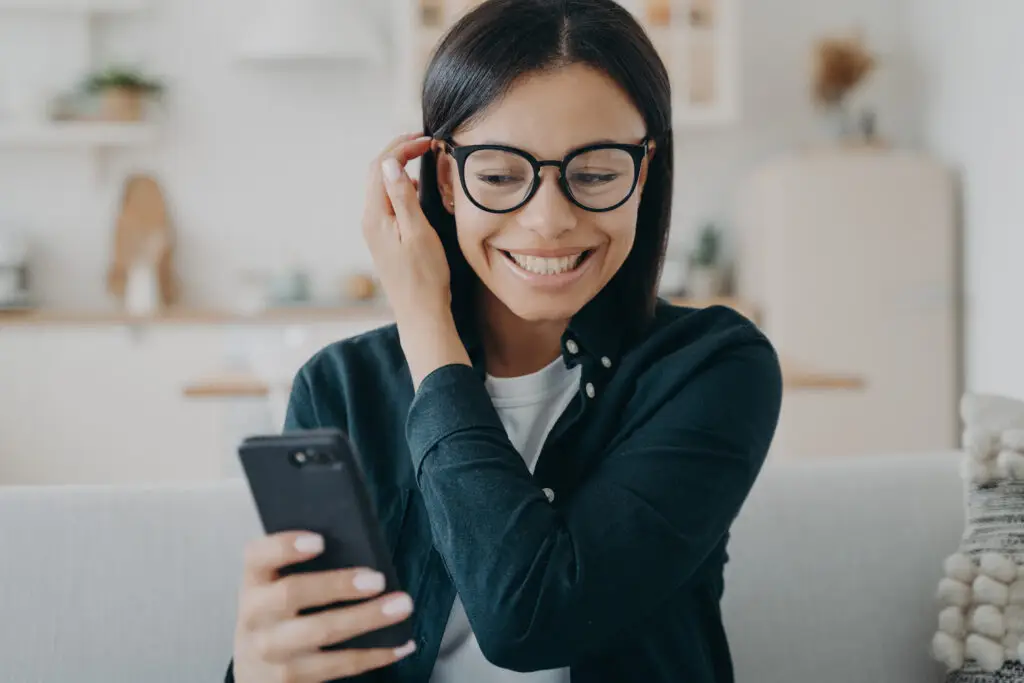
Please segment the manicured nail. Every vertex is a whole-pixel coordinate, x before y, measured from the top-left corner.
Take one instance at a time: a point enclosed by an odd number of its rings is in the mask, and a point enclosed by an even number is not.
[[[382,165],[383,174],[388,181],[393,182],[397,181],[400,177],[402,171],[396,159],[390,157],[385,159]]]
[[[405,657],[412,653],[416,650],[416,645],[415,641],[411,640],[410,641],[394,650],[394,655],[399,658]]]
[[[353,584],[356,589],[365,592],[378,592],[384,590],[386,584],[384,576],[378,572],[364,571],[356,574],[353,580]]]
[[[408,595],[402,595],[385,603],[382,608],[382,612],[386,615],[391,616],[395,616],[408,613],[412,611],[413,605],[411,599]]]
[[[304,553],[312,553],[322,551],[324,546],[323,537],[313,534],[306,534],[298,537],[295,542],[294,546],[297,551]]]

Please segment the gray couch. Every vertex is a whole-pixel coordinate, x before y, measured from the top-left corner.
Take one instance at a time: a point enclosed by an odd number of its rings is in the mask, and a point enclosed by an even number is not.
[[[243,542],[260,531],[244,482],[229,480],[222,483],[189,486],[0,488],[0,681],[15,683],[176,683],[220,680],[230,652]],[[770,463],[734,528],[724,607],[740,683],[927,683],[941,680],[941,672],[928,653],[938,611],[934,596],[943,558],[955,550],[964,523],[956,453]]]

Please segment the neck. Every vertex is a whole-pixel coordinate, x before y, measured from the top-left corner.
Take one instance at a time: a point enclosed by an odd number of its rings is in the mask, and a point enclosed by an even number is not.
[[[478,302],[479,320],[481,325],[487,372],[493,377],[518,377],[536,372],[553,362],[561,353],[561,338],[568,326],[568,321],[526,321],[514,314],[485,287]]]

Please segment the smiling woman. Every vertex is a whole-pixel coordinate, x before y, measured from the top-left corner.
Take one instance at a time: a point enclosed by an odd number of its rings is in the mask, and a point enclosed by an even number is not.
[[[275,566],[296,560],[292,536],[272,536],[255,543],[240,604],[234,668],[239,683],[278,679],[313,681],[358,674],[368,682],[587,683],[732,683],[732,665],[719,607],[729,530],[760,470],[776,428],[781,398],[780,364],[772,346],[752,322],[728,307],[692,309],[658,300],[657,284],[670,222],[673,157],[669,79],[656,51],[632,15],[613,0],[489,0],[464,16],[440,43],[428,69],[423,88],[424,129],[392,141],[371,168],[362,228],[397,324],[330,345],[303,366],[293,384],[285,429],[339,428],[354,442],[389,539],[399,580],[413,601],[415,641],[397,652],[363,651],[319,652],[317,644],[375,630],[406,615],[352,606],[299,617],[297,607],[335,602],[352,592],[349,575],[278,578]],[[403,169],[410,160],[423,157],[418,187]]]

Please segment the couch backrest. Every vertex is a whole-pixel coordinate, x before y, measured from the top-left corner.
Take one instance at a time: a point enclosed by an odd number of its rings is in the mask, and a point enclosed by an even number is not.
[[[0,681],[55,683],[67,681],[142,681],[160,683],[219,680],[230,654],[243,543],[260,531],[245,484],[236,480],[208,485],[136,487],[33,487],[0,489]],[[734,529],[724,606],[740,683],[921,682],[940,679],[927,651],[937,614],[932,597],[944,557],[955,549],[962,523],[960,484],[952,454],[773,464],[766,469]]]
[[[0,682],[60,683],[67,681],[174,683],[222,680],[231,652],[237,592],[245,540],[260,532],[257,519],[243,482],[235,481],[222,484],[182,487],[37,487],[0,489]]]
[[[931,639],[937,627],[938,604],[934,596],[945,557],[956,550],[963,528],[962,486],[957,453],[821,460],[767,467],[733,528],[723,607],[739,683],[862,683],[928,683],[942,681],[942,672],[930,656]]]

